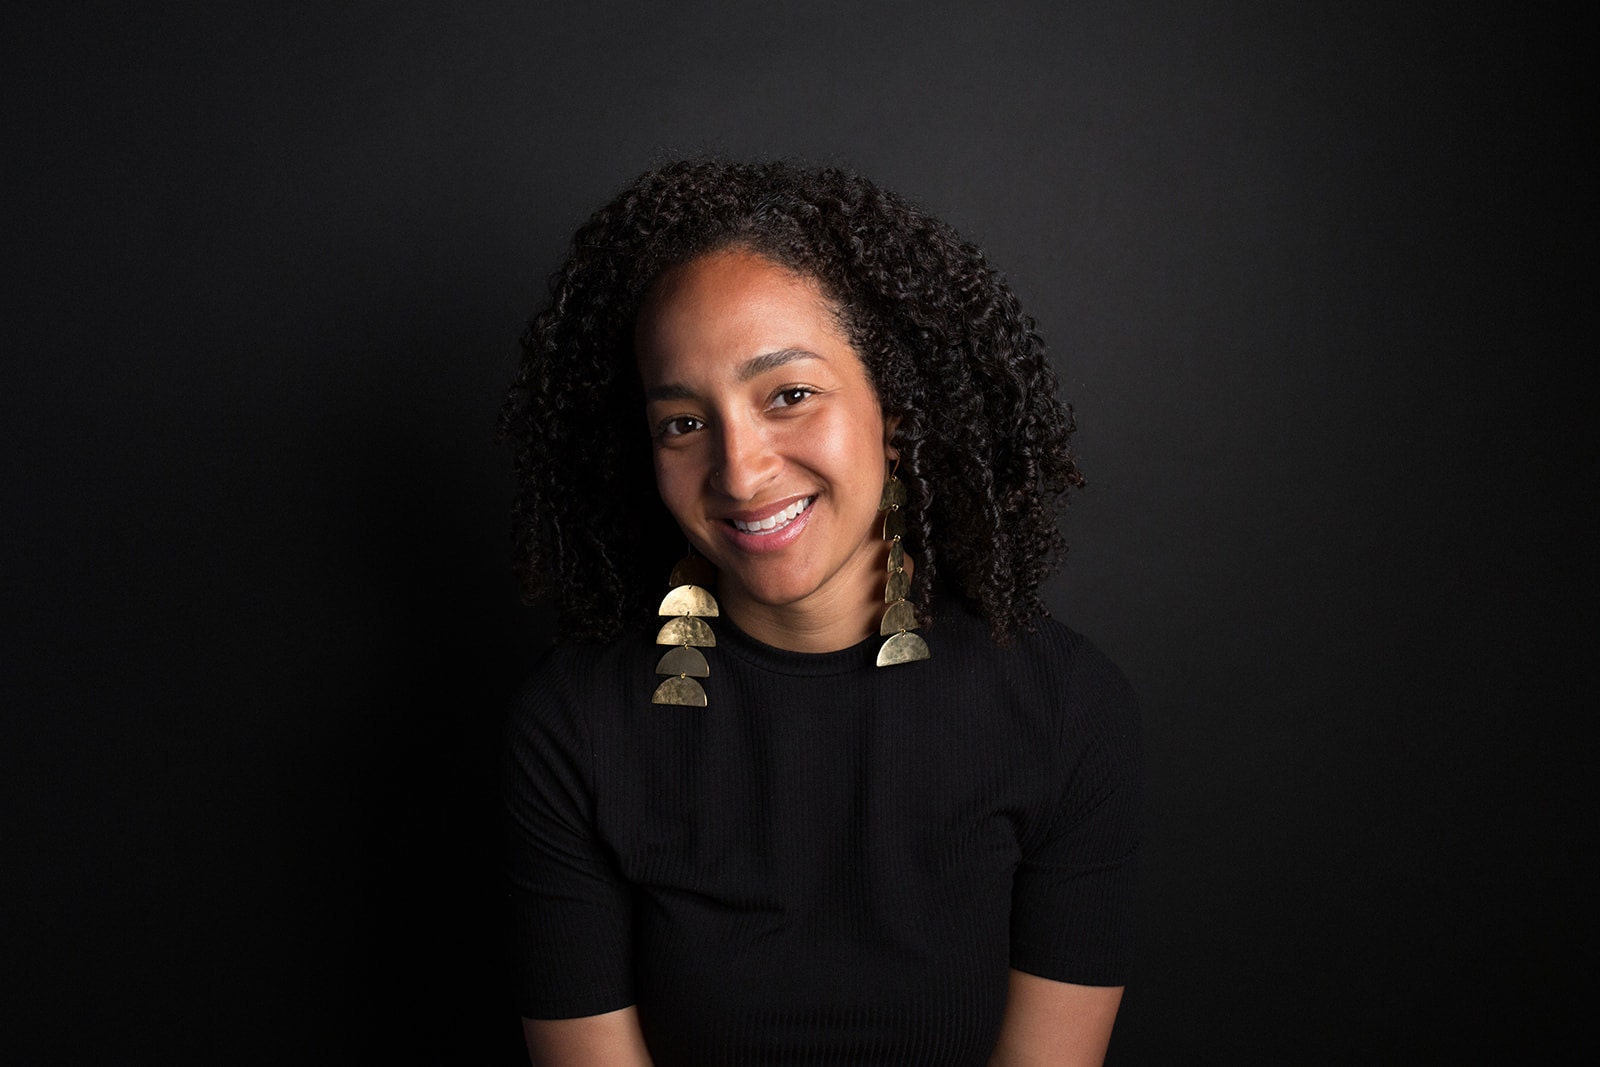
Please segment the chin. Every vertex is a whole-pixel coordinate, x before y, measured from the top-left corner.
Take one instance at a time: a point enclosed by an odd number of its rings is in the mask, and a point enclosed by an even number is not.
[[[748,583],[743,583],[744,592],[752,600],[769,608],[781,608],[790,606],[802,601],[816,590],[812,587],[793,583]]]
[[[802,601],[817,591],[818,583],[810,581],[780,567],[772,568],[775,573],[749,572],[725,568],[720,571],[719,583],[725,586],[731,581],[737,584],[747,598],[766,607],[777,608],[786,607]]]

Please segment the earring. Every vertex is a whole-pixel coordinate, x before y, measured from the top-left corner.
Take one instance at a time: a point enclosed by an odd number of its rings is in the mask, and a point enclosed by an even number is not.
[[[880,634],[888,638],[878,652],[876,663],[880,667],[929,659],[931,653],[924,639],[911,631],[918,627],[914,609],[906,600],[910,580],[904,569],[903,537],[905,530],[905,518],[902,510],[906,502],[906,490],[894,475],[898,465],[897,458],[885,484],[879,510],[884,511],[883,538],[889,542],[888,573],[884,602],[889,605],[880,624]]]
[[[674,566],[669,580],[673,587],[660,604],[657,614],[670,617],[657,633],[656,644],[674,646],[662,656],[656,667],[656,674],[669,675],[657,686],[652,698],[652,703],[696,707],[707,707],[707,695],[697,679],[709,677],[709,666],[700,648],[716,646],[715,637],[705,618],[719,616],[718,603],[704,586],[713,583],[715,571],[703,557],[695,556],[691,547],[689,553]]]

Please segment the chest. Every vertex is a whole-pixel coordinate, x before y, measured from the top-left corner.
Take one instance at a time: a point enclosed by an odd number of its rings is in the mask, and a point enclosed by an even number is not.
[[[871,674],[868,688],[819,679],[764,679],[760,685],[724,671],[709,707],[636,718],[627,731],[597,739],[595,819],[632,896],[636,994],[655,1049],[679,1048],[661,1062],[777,1061],[779,1049],[823,1045],[841,1050],[839,1062],[873,1062],[861,1049],[895,1050],[886,1062],[984,1062],[1003,1008],[1009,959],[1011,884],[1030,833],[1053,804],[1053,733],[1042,715],[978,682],[949,681],[931,701],[885,674]],[[932,1035],[949,1055],[931,1057],[912,1048]],[[703,1046],[717,1034],[733,1044]]]
[[[909,927],[942,926],[952,914],[1003,938],[1012,878],[1028,832],[1051,804],[1049,731],[976,692],[929,709],[895,691],[852,693],[849,703],[830,697],[839,689],[810,679],[806,692],[765,701],[725,699],[704,709],[680,709],[645,719],[625,736],[605,738],[596,755],[596,819],[622,876],[647,905],[670,909],[690,900],[743,924],[853,938],[903,939]]]

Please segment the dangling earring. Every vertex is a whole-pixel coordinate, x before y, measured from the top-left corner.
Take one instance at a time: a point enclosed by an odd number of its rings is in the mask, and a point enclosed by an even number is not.
[[[716,646],[715,637],[705,618],[719,616],[718,603],[704,586],[712,583],[716,573],[708,561],[695,555],[691,546],[688,554],[674,566],[669,580],[673,587],[660,604],[657,614],[672,617],[659,629],[656,644],[673,646],[658,662],[656,674],[670,675],[657,686],[652,698],[652,703],[698,707],[708,706],[705,690],[696,679],[709,677],[709,665],[699,648]]]
[[[888,637],[878,652],[876,664],[880,667],[928,659],[932,654],[923,638],[909,631],[916,629],[918,625],[914,609],[906,600],[910,580],[904,569],[903,537],[905,530],[904,506],[907,498],[905,489],[895,476],[898,466],[898,456],[884,486],[879,510],[884,511],[883,538],[889,542],[888,573],[884,602],[889,605],[880,624],[880,634]]]

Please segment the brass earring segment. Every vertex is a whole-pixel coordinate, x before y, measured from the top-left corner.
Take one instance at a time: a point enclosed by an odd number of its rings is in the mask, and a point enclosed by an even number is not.
[[[716,570],[706,558],[696,555],[687,555],[674,565],[669,580],[670,586],[693,585],[705,587],[715,584]]]
[[[697,648],[687,645],[671,648],[660,660],[657,667],[657,674],[671,674],[699,678],[709,677],[709,666],[705,657]]]
[[[917,622],[914,611],[909,604],[902,600],[891,605],[884,615],[880,627],[880,636],[890,636],[917,628]]]
[[[671,579],[674,585],[661,602],[657,614],[669,617],[658,632],[656,644],[673,646],[661,658],[656,667],[656,674],[669,675],[655,688],[652,703],[694,707],[707,707],[707,695],[697,679],[709,677],[709,666],[700,648],[715,646],[715,638],[705,618],[719,616],[719,609],[715,599],[699,582],[709,583],[715,575],[711,565],[701,557],[689,556],[674,566]]]
[[[670,619],[660,628],[656,640],[657,645],[682,645],[700,647],[715,647],[716,643],[714,634],[708,624],[701,619],[692,617],[681,617]]]
[[[895,506],[885,514],[883,526],[883,539],[892,542],[898,541],[905,535],[905,522],[904,517],[899,508]]]
[[[673,589],[665,596],[658,609],[658,614],[664,616],[714,617],[719,614],[718,605],[710,593],[699,585],[683,584]]]
[[[663,680],[653,694],[652,703],[690,707],[707,707],[707,699],[704,689],[697,680],[683,676],[677,676]]]
[[[931,653],[925,641],[918,635],[912,632],[918,625],[914,609],[906,601],[910,579],[904,568],[903,538],[905,531],[903,508],[907,499],[904,485],[891,473],[886,481],[879,509],[884,511],[883,538],[890,543],[888,557],[888,574],[883,602],[889,605],[880,623],[880,634],[888,638],[878,652],[876,663],[881,667],[929,659]]]
[[[929,659],[932,654],[923,638],[914,633],[902,631],[888,638],[880,649],[876,663],[880,667],[889,666]]]

